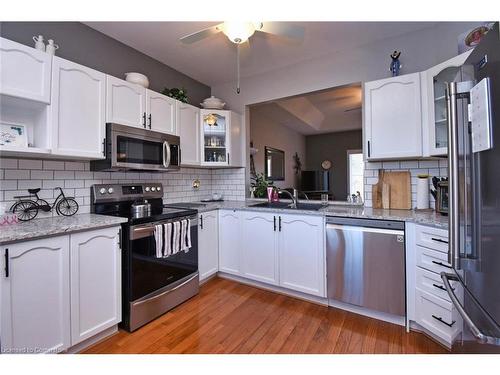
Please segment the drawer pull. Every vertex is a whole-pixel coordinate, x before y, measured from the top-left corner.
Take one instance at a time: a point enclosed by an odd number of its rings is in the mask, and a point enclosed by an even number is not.
[[[432,263],[433,263],[440,266],[447,268],[452,269],[453,267],[443,263],[439,261],[432,261]]]
[[[432,238],[434,237],[430,238],[434,241],[447,244],[449,243],[448,241],[438,238]]]
[[[444,286],[437,284],[433,283],[432,285],[437,288],[441,290],[446,291],[446,288]],[[455,289],[456,288],[452,288],[453,292]]]
[[[438,321],[447,326],[451,328],[456,322],[457,321],[451,321],[453,322],[449,323],[445,321],[440,317],[438,317],[434,315],[432,315],[433,318]]]

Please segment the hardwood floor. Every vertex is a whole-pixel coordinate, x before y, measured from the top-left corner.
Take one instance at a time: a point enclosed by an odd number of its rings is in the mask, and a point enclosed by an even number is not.
[[[416,332],[406,333],[404,327],[383,322],[334,308],[329,308],[223,279],[215,278],[201,287],[200,294],[133,333],[121,331],[112,337],[86,350],[84,353],[288,353],[448,353],[445,349],[425,336]]]

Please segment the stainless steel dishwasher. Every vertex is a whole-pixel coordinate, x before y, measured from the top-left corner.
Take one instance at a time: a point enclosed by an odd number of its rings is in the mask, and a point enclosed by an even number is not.
[[[405,316],[405,253],[404,222],[361,219],[327,217],[326,224],[327,248],[327,290],[329,302],[338,301],[374,310],[399,316]]]

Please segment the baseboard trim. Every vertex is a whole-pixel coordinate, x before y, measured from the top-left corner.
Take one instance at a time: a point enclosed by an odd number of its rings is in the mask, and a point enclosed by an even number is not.
[[[76,345],[69,348],[65,353],[70,354],[75,354],[79,353],[100,342],[112,336],[118,332],[118,325],[115,325],[91,337]]]
[[[443,347],[448,350],[451,351],[451,343],[449,343],[445,341],[439,337],[421,326],[417,323],[413,321],[410,321],[410,331],[412,331],[423,334]]]
[[[328,299],[290,290],[285,288],[280,287],[266,284],[261,282],[248,279],[238,276],[229,274],[222,272],[218,272],[217,276],[221,278],[230,280],[234,281],[261,289],[274,292],[291,297],[303,300],[324,306],[328,306]]]

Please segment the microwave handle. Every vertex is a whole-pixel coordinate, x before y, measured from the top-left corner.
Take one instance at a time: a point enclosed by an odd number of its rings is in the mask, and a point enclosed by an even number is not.
[[[165,168],[168,168],[170,165],[171,159],[171,155],[170,144],[167,142],[169,141],[164,141],[163,146],[163,164]]]

